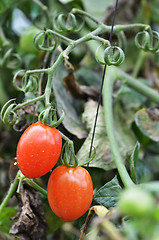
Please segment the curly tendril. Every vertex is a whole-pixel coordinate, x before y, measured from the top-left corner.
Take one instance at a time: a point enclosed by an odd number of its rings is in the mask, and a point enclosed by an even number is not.
[[[108,46],[103,52],[103,59],[99,58],[98,54],[100,49],[103,46],[101,45],[97,48],[96,55],[96,59],[100,64],[105,65],[105,64],[109,65],[113,65],[117,66],[121,65],[124,60],[125,60],[125,56],[123,51],[120,47],[116,46]]]
[[[16,100],[14,99],[10,99],[3,107],[1,111],[1,118],[4,123],[10,125],[15,125],[19,123],[20,119],[20,114],[18,110],[17,114],[15,111],[14,113],[14,109],[17,105],[14,101]]]
[[[118,66],[122,64],[125,59],[125,56],[123,51],[120,47],[116,46],[110,46],[106,48],[104,52],[104,59],[107,65],[113,65]]]
[[[69,13],[68,15],[62,14],[55,14],[53,19],[53,23],[54,29],[58,32],[70,32],[77,33],[81,30],[84,25],[84,23],[83,19],[79,16],[78,17],[73,14],[74,13]],[[79,18],[78,20],[76,19]]]
[[[138,48],[143,50],[144,51],[148,51],[154,53],[158,53],[159,51],[159,33],[155,31],[142,31],[144,32],[139,32],[135,37],[135,43]]]
[[[64,113],[63,111],[62,115],[58,121],[57,119],[56,110],[51,106],[48,107],[39,114],[38,120],[42,123],[49,126],[54,127],[55,127],[59,126],[62,122],[64,118]]]
[[[30,75],[28,76],[26,75],[24,70],[21,70],[19,71],[14,75],[13,82],[14,87],[19,91],[26,92],[24,93],[29,92],[36,92],[38,88],[38,83],[39,81],[38,76],[34,75]],[[20,88],[17,84],[17,79],[18,77],[22,79],[21,82],[21,86]]]
[[[14,70],[20,67],[22,62],[21,57],[19,55],[12,52],[13,51],[12,47],[11,49],[8,49],[2,58],[1,62],[0,63],[1,66],[4,66],[10,69]]]
[[[41,32],[37,33],[34,37],[34,43],[37,49],[46,51],[51,52],[53,51],[58,47],[59,43],[59,38],[51,32],[48,31],[50,30],[48,30]]]

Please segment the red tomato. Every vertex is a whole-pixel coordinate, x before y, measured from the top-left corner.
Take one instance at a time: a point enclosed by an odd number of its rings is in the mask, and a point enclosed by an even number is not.
[[[59,132],[56,128],[50,127],[39,122],[37,122],[28,127],[24,132],[21,137],[18,144],[17,149],[17,159],[18,165],[22,173],[28,178],[34,178],[39,177],[45,174],[51,170],[57,162],[61,152],[62,144],[62,140],[61,136]]]
[[[64,165],[61,165],[54,170],[50,176],[48,183],[48,199],[50,206],[52,210],[57,216],[65,221],[70,222],[71,222],[77,219],[81,216],[87,211],[91,204],[93,197],[93,186],[91,178],[87,170],[82,167],[68,167]]]

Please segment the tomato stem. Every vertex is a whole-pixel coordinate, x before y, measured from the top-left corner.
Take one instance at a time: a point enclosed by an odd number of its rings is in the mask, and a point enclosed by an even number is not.
[[[19,170],[15,178],[13,184],[12,182],[8,192],[6,196],[2,202],[0,206],[0,214],[7,205],[10,199],[13,195],[17,188],[17,194],[18,192],[19,194],[20,187],[23,180],[25,179],[25,180],[29,185],[42,194],[46,197],[47,197],[47,191],[41,187],[32,180],[27,178],[22,174],[20,170]],[[18,190],[17,187],[17,185],[18,186]]]
[[[73,141],[71,140],[62,133],[59,131],[61,135],[61,136],[66,142],[63,147],[62,151],[61,152],[61,157],[60,157],[62,164],[63,164],[70,167],[74,167],[78,166],[78,160],[75,154],[74,145]],[[65,148],[65,152],[63,155],[64,150]]]
[[[71,12],[74,14],[80,14],[85,16],[93,21],[97,24],[100,25],[103,31],[106,32],[110,33],[111,31],[111,26],[108,26],[106,25],[102,22],[94,17],[90,14],[80,9],[74,8],[73,8]],[[135,23],[137,24],[121,25],[115,25],[113,31],[114,33],[118,33],[118,32],[132,29],[137,28],[141,29],[142,30],[147,30],[151,27],[149,25],[145,24],[141,24]]]
[[[21,192],[20,191],[20,189],[22,182],[26,177],[20,172],[20,175],[18,179],[19,179],[18,188],[17,189],[17,193]]]
[[[25,181],[32,187],[46,197],[47,197],[47,191],[43,188],[41,187],[32,180],[27,178],[25,178]]]
[[[45,95],[40,95],[42,96],[39,96],[30,100],[27,101],[23,103],[19,104],[15,106],[14,111],[19,109],[23,108],[23,107],[38,101],[44,100],[45,99]]]
[[[111,148],[112,154],[113,154],[116,165],[117,168],[122,181],[125,187],[130,187],[134,184],[130,177],[124,164],[120,153],[119,150],[118,144],[116,140],[114,125],[113,114],[112,98],[113,90],[113,86],[115,81],[115,77],[114,72],[110,71],[108,67],[107,73],[105,76],[105,80],[103,88],[103,98],[104,114],[106,127],[107,133]]]
[[[120,69],[116,67],[111,67],[111,69],[110,71],[114,72],[116,76],[114,77],[119,80],[120,79],[124,84],[128,84],[127,85],[148,98],[149,99],[153,101],[158,104],[159,104],[159,96],[157,92],[149,87],[142,83],[138,80],[137,80],[133,77],[126,73]]]
[[[143,65],[143,63],[145,60],[150,54],[149,52],[145,52],[142,50],[140,50],[139,55],[138,57],[135,65],[134,68],[132,75],[135,79],[137,77],[140,70]]]
[[[13,183],[12,182],[8,192],[6,196],[2,202],[0,206],[0,214],[3,210],[7,205],[10,199],[13,195],[16,190],[17,186],[18,186],[20,174],[21,173],[19,170],[18,172],[15,179]]]
[[[110,143],[111,148],[118,171],[121,178],[125,187],[128,187],[134,184],[131,179],[122,160],[119,150],[117,140],[116,142],[115,132],[113,124],[113,116],[112,103],[113,85],[116,80],[120,79],[123,83],[128,85],[143,95],[147,97],[158,104],[159,104],[159,95],[155,91],[138,81],[136,79],[122,71],[122,70],[118,68],[113,66],[114,67],[109,67],[107,71],[107,75],[105,77],[105,81],[103,89],[103,97],[104,113],[107,132]]]

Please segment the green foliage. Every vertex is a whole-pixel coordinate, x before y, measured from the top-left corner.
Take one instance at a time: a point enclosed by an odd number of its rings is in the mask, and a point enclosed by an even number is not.
[[[87,133],[84,127],[80,118],[80,114],[82,110],[82,102],[79,100],[74,98],[69,94],[67,92],[65,88],[64,87],[64,82],[60,80],[62,80],[65,77],[67,73],[64,69],[64,66],[61,66],[60,70],[55,74],[55,77],[53,83],[54,94],[55,94],[57,105],[57,111],[60,116],[62,111],[62,109],[65,113],[65,117],[63,121],[63,124],[67,130],[71,133],[75,135],[79,138],[83,138],[85,137]]]
[[[10,228],[13,223],[13,222],[10,218],[14,216],[15,216],[16,212],[17,212],[15,208],[11,207],[8,207],[4,209],[3,212],[0,213],[0,231],[6,234],[10,234],[9,233]]]
[[[104,206],[109,209],[110,208],[115,207],[119,198],[119,194],[121,193],[121,187],[116,176],[111,180],[111,181],[107,183],[98,190],[94,195],[94,200],[98,203]]]
[[[158,0],[126,1],[121,1],[118,7],[112,42],[112,48],[105,40],[109,38],[114,9],[114,1],[110,0],[77,0],[20,1],[14,0],[0,0],[0,105],[2,118],[0,124],[0,173],[1,199],[5,196],[10,183],[6,181],[11,160],[15,156],[17,142],[21,134],[15,131],[22,132],[27,126],[36,121],[43,119],[45,124],[59,119],[64,111],[65,116],[63,121],[58,128],[65,136],[63,142],[67,142],[74,154],[74,149],[80,165],[86,163],[89,155],[103,69],[98,60],[104,61],[104,51],[108,53],[106,57],[113,60],[119,58],[114,53],[113,49],[120,46],[119,53],[124,52],[125,60],[119,71],[119,66],[112,68],[107,65],[107,74],[105,80],[109,80],[112,85],[112,95],[109,84],[107,99],[106,110],[103,91],[103,101],[99,108],[99,112],[93,145],[93,153],[96,152],[95,158],[89,163],[88,169],[92,176],[94,187],[94,200],[92,204],[96,203],[109,209],[104,219],[95,217],[90,227],[90,233],[85,238],[99,240],[107,239],[116,240],[159,240],[159,211],[158,196],[159,188],[158,183],[159,177],[159,122],[158,107],[159,101],[158,92],[159,86],[158,82],[159,74],[158,48],[159,42],[159,5]],[[78,232],[85,220],[86,214],[77,222],[67,225],[50,210],[47,200],[42,197],[48,229],[46,235],[46,239],[74,239],[74,235]],[[13,222],[10,218],[16,215],[16,207],[4,208],[0,215],[0,237],[14,239],[8,234]],[[126,181],[132,179],[135,184],[142,186],[136,193],[129,185],[127,190],[123,189]],[[108,109],[113,116],[110,126],[106,126],[105,116]],[[45,189],[48,179],[48,174],[38,180]],[[3,123],[13,123],[13,129],[7,125]],[[17,78],[12,85],[12,81],[15,74]],[[114,145],[119,151],[113,152]],[[38,190],[37,184],[31,184]],[[16,71],[24,69],[17,75]],[[108,135],[109,129],[111,129],[111,136]],[[14,176],[17,169],[14,165]],[[136,47],[134,40],[135,38],[137,45],[140,49]],[[8,175],[12,176],[12,169]],[[147,25],[141,24],[151,24],[151,28]],[[113,143],[110,138],[114,136]],[[15,99],[14,103],[9,99]],[[128,173],[126,178],[124,172]],[[114,134],[111,128],[114,127]],[[124,194],[127,194],[124,201]],[[109,114],[108,119],[112,118]],[[2,108],[6,102],[5,108]]]
[[[151,114],[151,109],[142,109],[138,111],[135,116],[135,120],[136,124],[142,133],[154,141],[158,142],[159,140],[159,132],[158,134],[159,128],[158,130],[159,126],[157,112],[156,113],[155,112],[154,113],[155,109],[152,109],[152,113]],[[157,111],[157,108],[156,110]]]
[[[6,10],[10,9],[12,5],[17,1],[15,0],[2,0],[0,3],[0,15],[2,15]]]
[[[131,176],[135,183],[137,182],[136,175],[136,163],[138,159],[139,152],[140,146],[139,142],[137,142],[134,148],[130,157],[130,168]]]

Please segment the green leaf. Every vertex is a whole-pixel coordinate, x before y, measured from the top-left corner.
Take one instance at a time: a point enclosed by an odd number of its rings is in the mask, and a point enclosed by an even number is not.
[[[103,186],[96,192],[94,196],[94,200],[98,203],[106,207],[107,208],[111,208],[115,206],[119,198],[119,195],[121,191],[121,186],[119,184],[117,177],[115,176],[111,181],[107,183]]]
[[[89,166],[94,167],[101,168],[105,170],[109,170],[115,168],[116,168],[114,161],[114,159],[112,155],[109,142],[106,131],[104,117],[104,111],[102,106],[100,106],[99,111],[96,128],[93,146],[96,150],[96,154],[94,159],[90,162]],[[95,116],[97,107],[97,103],[95,101],[91,100],[85,104],[85,109],[83,114],[82,115],[83,122],[88,130],[89,130],[89,132],[88,136],[80,149],[77,154],[77,156],[79,160],[79,164],[81,165],[85,162],[88,157],[90,147],[91,143],[93,129]],[[134,143],[130,132],[128,128],[126,134],[121,131],[121,126],[119,126],[120,122],[118,120],[118,124],[116,128],[116,137],[118,140],[119,144],[120,152],[124,160],[127,154],[127,153],[133,149]]]
[[[100,73],[96,71],[85,67],[82,67],[76,71],[77,80],[79,84],[84,85],[90,86],[95,85],[99,87],[101,83],[101,75]]]
[[[138,157],[140,146],[140,142],[139,144],[138,140],[134,148],[130,157],[130,172],[132,179],[135,183],[137,182],[136,175],[136,163],[138,159]]]
[[[123,103],[125,108],[132,109],[139,109],[139,107],[141,107],[146,101],[147,100],[146,97],[134,90],[129,87],[125,84],[122,84],[119,90],[116,95],[116,97],[120,97],[120,98]],[[139,81],[144,84],[148,86],[147,82],[148,81],[142,78],[138,78]]]
[[[60,116],[61,116],[62,112],[62,110],[64,111],[65,115],[63,122],[64,127],[70,132],[75,135],[79,138],[85,138],[87,134],[87,132],[85,129],[80,117],[82,110],[82,101],[74,98],[72,95],[67,92],[65,88],[62,80],[67,74],[67,73],[63,64],[61,64],[61,65],[56,72],[55,77],[53,81],[53,87],[56,100],[57,104],[57,111]]]
[[[9,219],[14,216],[15,216],[17,211],[16,212],[15,208],[9,207],[5,208],[0,214],[0,231],[4,233],[7,233],[8,235],[11,226],[13,223],[14,222]]]
[[[115,168],[115,164],[112,157],[109,144],[108,138],[106,134],[105,126],[104,117],[103,107],[100,107],[99,112],[94,140],[94,144],[93,145],[96,150],[96,154],[94,159],[90,162],[89,166],[92,167],[96,167],[101,168],[107,170],[114,168]],[[82,115],[83,122],[88,130],[90,132],[89,133],[85,141],[80,149],[77,154],[77,157],[79,161],[79,165],[82,165],[88,158],[89,151],[91,143],[92,135],[93,128],[97,104],[95,101],[91,100],[85,104],[85,109],[83,114]]]
[[[159,112],[158,108],[151,108],[147,109],[143,108],[136,113],[135,118],[135,122],[138,127],[143,134],[152,140],[156,142],[158,142],[159,140]]]

